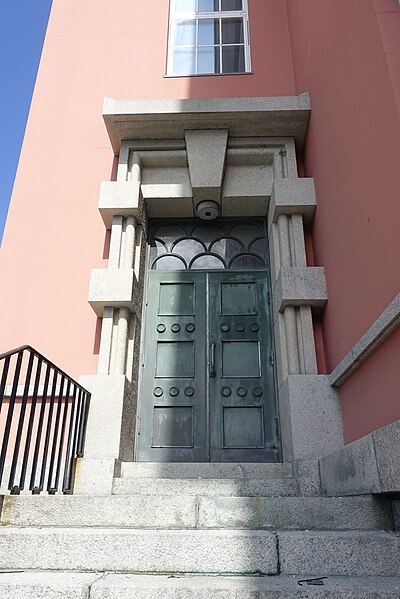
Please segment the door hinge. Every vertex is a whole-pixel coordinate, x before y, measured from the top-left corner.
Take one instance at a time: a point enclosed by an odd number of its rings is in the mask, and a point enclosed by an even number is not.
[[[274,354],[272,349],[270,352],[269,360],[272,367],[273,365],[274,367]]]
[[[287,154],[286,150],[282,149],[281,149],[279,153],[279,155],[283,158],[284,156],[285,158]]]
[[[276,439],[279,439],[279,420],[276,416],[275,421],[275,425]]]
[[[267,304],[270,305],[271,305],[271,295],[269,290],[267,293]]]

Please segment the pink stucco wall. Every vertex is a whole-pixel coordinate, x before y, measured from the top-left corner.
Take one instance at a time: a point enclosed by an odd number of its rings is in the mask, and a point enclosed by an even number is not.
[[[168,0],[149,0],[145,2],[93,0],[54,0],[6,228],[0,253],[0,352],[28,342],[73,375],[95,372],[97,364],[98,328],[95,317],[87,302],[90,268],[106,266],[103,251],[105,232],[97,207],[100,182],[112,178],[113,156],[101,115],[104,96],[124,99],[292,95],[294,87],[285,3],[280,0],[250,0],[253,75],[165,79],[166,50],[168,25]]]
[[[398,166],[400,151],[400,123],[397,105],[393,62],[390,71],[387,58],[388,47],[400,57],[399,9],[396,0],[301,0],[287,0],[288,14],[297,94],[309,89],[312,101],[312,115],[304,157],[305,174],[315,178],[318,205],[313,228],[314,255],[316,264],[325,266],[329,299],[323,321],[323,327],[328,371],[332,370],[391,301],[399,291],[398,262],[400,247],[399,225],[400,219],[400,170]],[[371,358],[341,389],[346,438],[349,442],[388,422],[400,417],[398,394],[400,380],[393,370],[393,349],[398,340],[385,343],[379,350],[380,359]],[[386,23],[382,34],[382,18]]]

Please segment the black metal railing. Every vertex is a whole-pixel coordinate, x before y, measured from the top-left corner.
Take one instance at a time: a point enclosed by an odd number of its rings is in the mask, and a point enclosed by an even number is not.
[[[8,476],[8,490],[13,494],[18,494],[28,485],[33,494],[39,494],[44,490],[53,495],[61,490],[65,494],[72,494],[75,471],[76,458],[83,456],[86,428],[90,399],[90,393],[68,375],[30,346],[23,346],[0,355],[0,486],[4,477]]]

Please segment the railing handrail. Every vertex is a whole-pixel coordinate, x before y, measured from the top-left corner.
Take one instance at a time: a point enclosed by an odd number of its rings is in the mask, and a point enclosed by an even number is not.
[[[7,352],[0,354],[0,361],[5,358],[10,357],[17,354],[21,351],[29,350],[33,354],[51,367],[58,371],[62,375],[83,391],[89,394],[89,391],[82,386],[74,379],[59,367],[53,362],[47,358],[36,349],[30,345],[23,345]]]
[[[7,411],[0,430],[4,425],[3,438],[0,443],[0,484],[2,479],[6,462],[11,464],[8,487],[12,494],[19,494],[24,488],[28,470],[30,473],[29,488],[33,494],[40,494],[46,487],[49,494],[54,494],[61,489],[63,493],[72,493],[77,458],[83,456],[91,393],[54,363],[30,345],[24,345],[0,354],[0,414],[4,406]],[[32,451],[33,457],[30,467],[28,461]],[[8,454],[12,455],[12,460],[7,459]],[[15,408],[21,397],[19,408]],[[18,485],[15,478],[19,478]]]

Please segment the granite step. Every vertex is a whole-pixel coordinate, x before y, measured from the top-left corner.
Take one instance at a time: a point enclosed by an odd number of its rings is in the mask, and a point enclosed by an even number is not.
[[[354,497],[338,498],[316,497],[219,497],[178,495],[174,496],[131,496],[127,495],[101,496],[66,496],[58,495],[54,497],[40,496],[6,496],[3,501],[1,520],[2,526],[109,527],[183,529],[213,529],[326,530],[367,529],[390,530],[392,526],[390,505],[372,497]]]
[[[117,528],[28,528],[2,527],[0,531],[0,570],[25,570],[29,569],[79,571],[91,572],[96,571],[119,572],[141,574],[159,574],[178,575],[184,573],[226,575],[275,575],[279,574],[299,576],[305,578],[316,576],[377,576],[400,577],[400,537],[393,533],[374,531],[269,531],[217,530],[140,530]]]
[[[260,478],[265,479],[292,478],[293,474],[292,465],[289,463],[202,463],[174,462],[163,463],[159,462],[121,462],[121,477],[149,478],[194,479],[216,479],[220,478],[225,479],[239,479],[248,478],[253,479]]]
[[[398,599],[400,595],[400,578],[390,577],[329,577],[323,580],[322,586],[300,585],[302,577],[284,576],[254,577],[250,576],[244,577],[183,576],[177,577],[142,575],[91,573],[59,573],[44,571],[28,571],[21,573],[2,573],[0,577],[0,599],[81,599],[143,599],[209,599]]]
[[[114,479],[113,490],[114,495],[166,495],[177,496],[181,495],[208,496],[274,496],[281,497],[298,495],[299,491],[298,482],[292,478],[272,479],[255,478],[231,479],[224,478],[218,479],[203,478],[195,479],[187,479],[153,478],[123,477]]]

